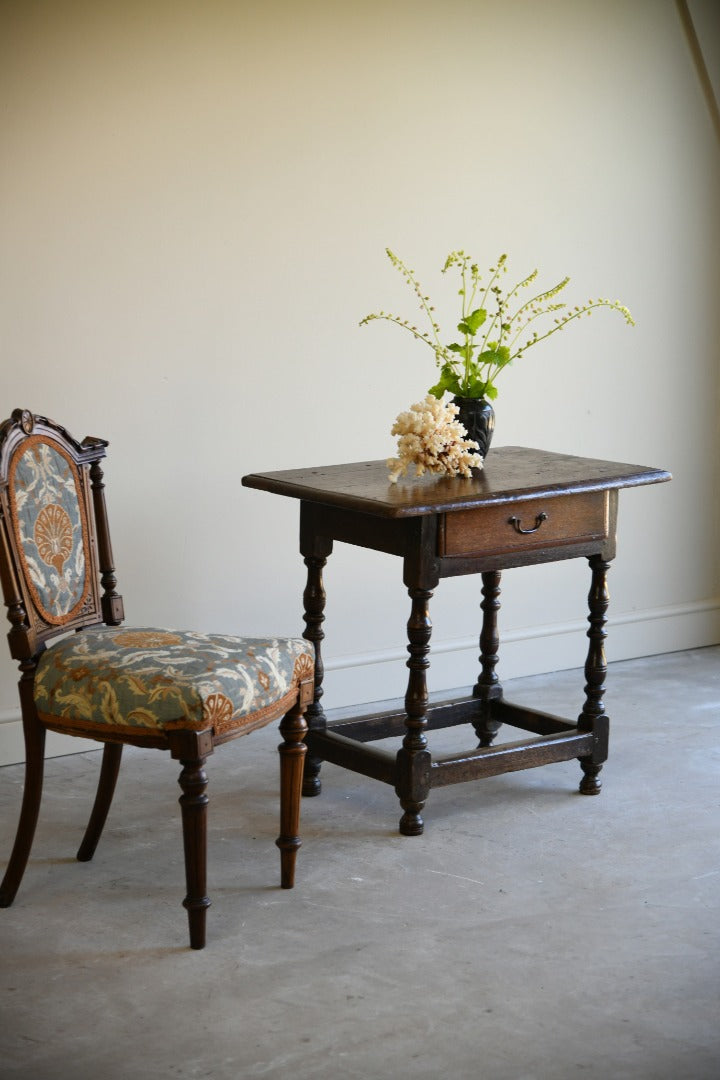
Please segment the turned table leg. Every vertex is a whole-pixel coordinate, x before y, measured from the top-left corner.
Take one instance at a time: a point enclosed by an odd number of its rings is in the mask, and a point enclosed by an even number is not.
[[[433,594],[430,590],[412,587],[408,590],[412,601],[411,614],[407,625],[409,658],[406,665],[410,671],[405,701],[407,731],[397,757],[397,779],[396,790],[404,813],[400,821],[400,832],[405,835],[422,835],[424,825],[421,813],[430,788],[430,774],[431,756],[428,750],[425,732],[429,702],[426,677],[429,661],[430,641],[432,626],[429,614],[429,601]]]
[[[321,646],[325,636],[322,626],[325,618],[324,612],[326,599],[322,573],[327,561],[327,555],[332,551],[332,543],[328,542],[323,553],[308,554],[304,559],[307,570],[307,583],[303,594],[305,631],[303,636],[313,644],[315,653],[314,699],[308,706],[305,715],[309,731],[326,729],[326,719],[322,705],[324,669]],[[319,775],[322,762],[321,758],[309,751],[305,759],[302,792],[303,796],[315,796],[320,794],[322,786]]]
[[[501,726],[501,721],[492,718],[492,702],[502,698],[502,689],[495,669],[498,661],[499,641],[497,614],[500,608],[500,587],[501,575],[499,571],[482,573],[482,591],[483,599],[480,606],[483,613],[482,629],[480,636],[480,654],[481,672],[477,682],[473,689],[473,696],[479,700],[479,711],[473,723],[481,747],[489,747]]]
[[[578,729],[582,731],[592,731],[596,737],[595,746],[592,755],[579,759],[584,774],[579,787],[580,792],[587,795],[598,795],[602,787],[599,777],[603,762],[607,759],[609,723],[603,704],[604,687],[607,669],[604,647],[606,618],[609,602],[609,595],[607,587],[607,572],[611,564],[598,554],[588,559],[592,574],[592,582],[588,598],[589,610],[587,634],[589,645],[585,669],[585,702],[578,720]]]

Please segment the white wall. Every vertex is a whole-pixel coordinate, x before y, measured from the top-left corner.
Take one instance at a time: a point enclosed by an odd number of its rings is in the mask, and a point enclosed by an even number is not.
[[[405,255],[433,292],[447,251],[463,246],[485,264],[507,250],[519,275],[538,264],[548,283],[570,272],[574,297],[616,295],[633,310],[637,328],[603,312],[545,344],[503,376],[495,440],[670,468],[674,483],[622,494],[609,659],[715,642],[720,636],[718,290],[720,279],[720,153],[675,5],[669,0],[503,0],[366,0],[361,4],[327,0],[80,2],[4,3],[0,36],[0,412],[25,406],[63,421],[78,437],[98,433],[112,442],[106,475],[119,580],[130,621],[236,632],[296,634],[302,630],[296,504],[239,487],[244,472],[382,457],[394,450],[388,431],[397,412],[422,396],[434,375],[431,354],[384,323],[358,329],[358,318],[378,306],[414,311],[412,298],[383,256],[386,244]],[[402,695],[406,596],[393,558],[338,546],[328,568],[327,704]],[[572,563],[507,574],[504,592],[504,677],[583,663],[587,567]],[[475,678],[479,590],[474,578],[443,582],[433,605],[436,647],[430,689],[470,684]],[[7,659],[0,669],[0,725],[8,746],[18,732],[14,668]]]

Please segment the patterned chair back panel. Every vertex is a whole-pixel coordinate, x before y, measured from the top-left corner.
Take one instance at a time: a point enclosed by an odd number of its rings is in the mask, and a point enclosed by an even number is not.
[[[12,525],[22,570],[31,596],[41,618],[51,625],[62,626],[79,614],[88,599],[92,561],[90,557],[88,524],[82,480],[77,466],[63,448],[38,434],[22,441],[12,457],[9,470],[9,496]]]

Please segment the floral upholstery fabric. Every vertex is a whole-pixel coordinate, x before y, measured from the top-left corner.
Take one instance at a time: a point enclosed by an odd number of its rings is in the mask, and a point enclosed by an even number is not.
[[[91,628],[57,642],[41,656],[35,677],[35,700],[40,717],[50,724],[78,730],[111,728],[118,733],[135,734],[181,729],[202,730],[211,727],[216,735],[259,727],[292,705],[297,681],[313,673],[313,647],[304,639],[255,639],[148,628],[101,627]]]
[[[34,602],[41,616],[52,625],[61,625],[75,615],[83,605],[89,589],[86,553],[88,542],[87,524],[80,495],[80,477],[75,465],[60,448],[39,437],[31,437],[22,444],[12,461],[9,473],[10,502],[16,541]]]

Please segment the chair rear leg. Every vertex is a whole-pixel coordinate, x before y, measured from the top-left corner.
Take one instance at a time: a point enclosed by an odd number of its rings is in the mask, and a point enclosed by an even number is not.
[[[23,877],[32,845],[38,820],[43,786],[45,741],[46,732],[35,713],[34,706],[27,706],[23,711],[23,723],[26,755],[25,772],[25,783],[20,816],[15,840],[12,852],[0,889],[0,907],[5,908],[12,904]]]
[[[123,748],[123,744],[113,743],[105,743],[102,763],[95,800],[89,822],[81,844],[77,853],[77,861],[90,861],[94,854],[105,824],[113,797],[119,772]]]
[[[307,749],[303,739],[308,729],[304,717],[306,705],[299,698],[296,706],[284,716],[279,729],[285,741],[279,746],[281,776],[280,811],[280,835],[276,841],[281,853],[281,888],[291,889],[294,885],[295,869],[297,852],[302,843],[299,833],[300,810],[305,756]]]

